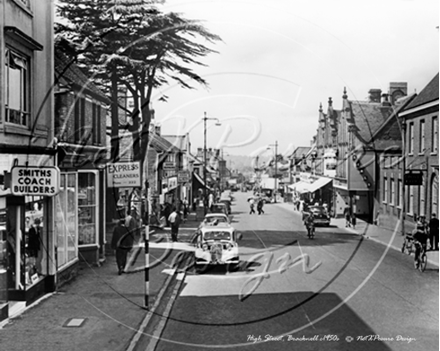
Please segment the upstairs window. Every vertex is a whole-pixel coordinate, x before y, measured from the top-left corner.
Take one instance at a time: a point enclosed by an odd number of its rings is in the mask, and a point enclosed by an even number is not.
[[[422,120],[420,122],[420,129],[419,134],[420,132],[419,139],[420,139],[419,144],[419,153],[423,153],[425,150],[425,122],[426,121]]]
[[[437,153],[438,151],[439,138],[438,137],[438,131],[439,127],[438,122],[438,117],[436,116],[432,118],[432,145],[431,152],[433,153]]]
[[[414,152],[414,125],[415,124],[411,123],[409,125],[409,131],[408,146],[408,150],[409,154],[413,154]]]
[[[23,126],[29,127],[30,123],[30,87],[29,58],[9,48],[6,48],[5,67],[5,121],[11,123]]]

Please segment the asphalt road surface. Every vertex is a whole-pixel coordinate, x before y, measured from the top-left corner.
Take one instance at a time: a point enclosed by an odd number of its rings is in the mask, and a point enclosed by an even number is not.
[[[438,313],[439,309],[438,270],[429,269],[422,273],[414,269],[411,257],[337,227],[317,228],[315,239],[308,239],[299,213],[295,213],[286,203],[266,204],[263,215],[250,214],[246,200],[250,193],[236,192],[233,207],[233,224],[244,237],[239,243],[241,263],[237,271],[231,272],[216,268],[197,275],[192,269],[188,271],[156,350],[271,350],[438,350]]]

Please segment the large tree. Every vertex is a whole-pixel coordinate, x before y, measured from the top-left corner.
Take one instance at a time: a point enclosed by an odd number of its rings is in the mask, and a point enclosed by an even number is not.
[[[56,44],[70,53],[80,66],[87,70],[94,82],[106,89],[112,100],[112,158],[117,161],[118,153],[119,127],[118,120],[118,89],[123,86],[131,93],[134,103],[134,110],[127,112],[131,114],[133,123],[130,129],[133,133],[133,160],[143,161],[146,155],[151,117],[151,100],[154,89],[175,81],[183,88],[193,88],[192,83],[207,85],[207,82],[193,71],[193,67],[204,65],[199,59],[215,51],[206,46],[220,40],[219,36],[211,33],[197,21],[184,19],[181,15],[173,12],[164,13],[159,10],[162,2],[139,0],[59,0],[58,5],[58,16],[63,19],[56,26]],[[160,99],[167,101],[167,96],[162,95]]]

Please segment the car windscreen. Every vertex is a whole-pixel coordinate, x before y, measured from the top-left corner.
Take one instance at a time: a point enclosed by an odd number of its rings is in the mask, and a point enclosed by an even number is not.
[[[204,238],[206,240],[230,240],[231,238],[231,233],[227,231],[210,231],[205,233]]]
[[[205,219],[205,222],[210,224],[215,222],[220,223],[226,223],[227,221],[226,217],[222,216],[210,216]]]

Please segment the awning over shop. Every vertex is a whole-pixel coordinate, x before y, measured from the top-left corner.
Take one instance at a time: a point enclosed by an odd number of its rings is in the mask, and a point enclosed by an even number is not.
[[[331,182],[333,180],[330,178],[321,177],[311,183],[301,181],[292,185],[289,185],[289,188],[299,193],[312,193],[316,191]]]
[[[197,173],[193,173],[193,174],[198,182],[199,182],[202,187],[206,186],[205,185],[205,184],[203,180]],[[214,190],[211,187],[207,186],[208,191],[209,190]]]

